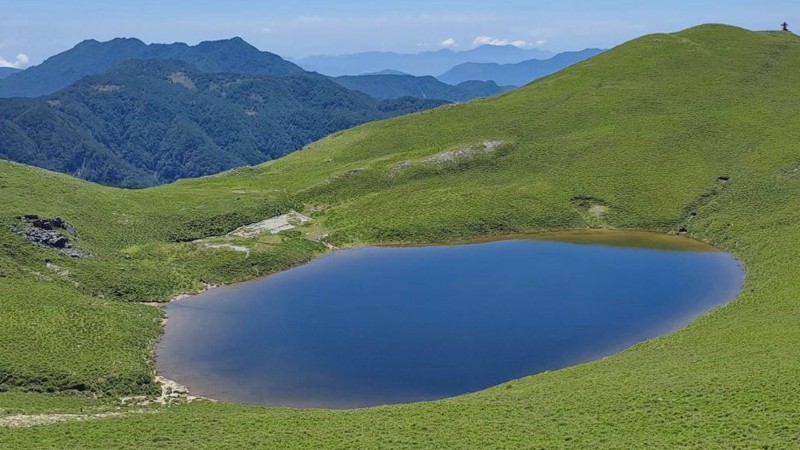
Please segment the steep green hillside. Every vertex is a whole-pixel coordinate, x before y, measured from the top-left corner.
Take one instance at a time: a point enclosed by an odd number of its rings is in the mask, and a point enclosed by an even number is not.
[[[0,315],[0,388],[0,417],[23,413],[118,414],[113,417],[66,417],[67,423],[0,429],[0,447],[23,448],[791,448],[800,447],[800,345],[800,280],[796,275],[800,257],[800,106],[798,102],[800,39],[789,33],[756,33],[732,27],[706,25],[677,33],[645,36],[530,85],[500,96],[364,125],[328,137],[286,157],[255,167],[138,191],[107,188],[19,164],[0,163],[0,308],[12,313]],[[645,229],[668,232],[686,228],[690,235],[732,251],[746,266],[746,284],[739,298],[681,330],[596,362],[525,378],[483,391],[442,401],[347,411],[300,410],[202,402],[166,407],[114,408],[113,394],[155,392],[149,353],[161,319],[160,309],[131,302],[162,299],[209,284],[239,280],[298,264],[328,250],[318,238],[339,246],[383,242],[424,242],[501,233],[588,227]],[[17,216],[25,214],[64,218],[78,230],[72,244],[95,257],[76,260],[33,245],[10,230],[25,226]],[[212,237],[291,209],[313,216],[314,223],[285,233],[249,239]],[[249,246],[249,254],[207,244]]]
[[[144,187],[184,178],[208,175],[239,166],[256,164],[282,156],[330,133],[366,122],[439,106],[445,102],[410,98],[379,101],[357,92],[352,92],[321,76],[309,74],[275,77],[250,74],[206,73],[182,61],[159,59],[126,61],[105,74],[88,77],[53,95],[34,99],[0,99],[0,157],[64,173],[103,184],[128,187]]]

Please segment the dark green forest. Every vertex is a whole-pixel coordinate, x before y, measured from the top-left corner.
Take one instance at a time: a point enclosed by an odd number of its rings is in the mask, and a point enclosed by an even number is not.
[[[65,173],[102,184],[126,187],[145,187],[173,181],[180,178],[203,176],[239,166],[256,164],[282,156],[326,135],[367,122],[440,106],[444,101],[409,98],[377,100],[359,92],[351,91],[319,75],[307,73],[277,77],[273,76],[235,73],[207,73],[182,60],[128,60],[105,74],[87,77],[52,95],[36,98],[13,98],[0,101],[0,157]]]

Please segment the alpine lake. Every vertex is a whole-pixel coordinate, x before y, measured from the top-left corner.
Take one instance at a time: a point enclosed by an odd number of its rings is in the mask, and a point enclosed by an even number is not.
[[[596,360],[686,326],[696,318],[734,299],[743,286],[744,272],[734,256],[685,237],[639,232],[588,232],[582,231],[513,236],[497,240],[423,246],[367,247],[335,251],[304,265],[248,282],[218,288],[167,304],[168,323],[157,348],[158,373],[188,387],[191,393],[225,401],[276,406],[328,408],[352,408],[440,399],[476,391],[522,377]]]

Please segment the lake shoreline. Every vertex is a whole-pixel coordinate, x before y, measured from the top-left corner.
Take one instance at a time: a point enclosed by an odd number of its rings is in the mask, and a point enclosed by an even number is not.
[[[474,239],[423,244],[396,244],[358,245],[346,248],[342,250],[364,250],[371,247],[375,249],[390,248],[451,248],[455,246],[467,247],[477,244],[508,241],[549,241],[567,244],[591,244],[601,247],[639,247],[651,250],[676,250],[684,252],[711,253],[727,253],[722,250],[705,243],[687,237],[650,232],[636,231],[582,229],[558,232],[518,233],[484,237],[480,239]],[[288,269],[280,271],[240,282],[217,286],[208,284],[199,294],[177,296],[169,302],[160,303],[158,306],[166,309],[173,301],[184,300],[192,302],[194,296],[214,290],[219,287],[241,286],[246,290],[248,283],[262,282],[274,276],[288,272]],[[328,251],[303,263],[289,268],[295,269],[342,252]],[[155,350],[163,341],[166,329],[166,320],[154,348],[153,354],[155,358]],[[731,255],[741,274],[740,289],[744,279],[744,271],[740,262]],[[737,290],[736,296],[726,298],[725,303],[733,301],[741,290]],[[709,312],[704,310],[700,315],[693,317],[688,323]],[[557,370],[575,365],[568,364],[551,370]],[[526,373],[521,376],[528,376],[539,372]],[[163,376],[164,370],[157,370],[158,374]],[[181,384],[193,384],[181,379]],[[644,340],[663,335],[659,333]],[[476,389],[480,391],[495,384]],[[678,249],[673,246],[668,244],[678,244]],[[154,357],[153,366],[158,366]],[[206,393],[205,397],[216,398]],[[581,364],[595,359],[575,363]],[[388,403],[407,403],[404,401]],[[475,391],[466,391],[456,395]],[[241,402],[234,399],[234,403]],[[270,407],[279,405],[265,405]]]

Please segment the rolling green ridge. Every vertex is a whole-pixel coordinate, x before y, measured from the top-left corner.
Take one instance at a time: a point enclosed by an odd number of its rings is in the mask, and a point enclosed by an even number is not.
[[[0,428],[0,448],[718,448],[800,448],[800,325],[800,254],[800,112],[799,93],[800,38],[785,32],[754,32],[722,25],[704,25],[676,33],[644,36],[513,92],[364,125],[326,137],[286,157],[257,166],[137,191],[104,187],[20,164],[0,163],[0,369],[0,419],[11,414],[115,412],[120,416],[21,428]],[[746,267],[746,282],[740,297],[680,330],[595,362],[528,377],[472,394],[441,401],[344,411],[267,408],[200,401],[166,407],[117,407],[116,396],[155,393],[151,349],[160,329],[161,310],[139,301],[159,301],[212,284],[234,282],[299,264],[327,251],[322,241],[342,247],[368,243],[429,242],[509,233],[582,228],[643,229],[670,233],[685,228],[689,235],[733,252]],[[73,260],[52,250],[35,247],[12,231],[22,214],[62,217],[78,229],[73,245],[95,257]],[[284,233],[247,239],[221,236],[233,229],[293,209],[313,217],[313,223]],[[210,247],[208,243],[248,246],[249,253]]]

